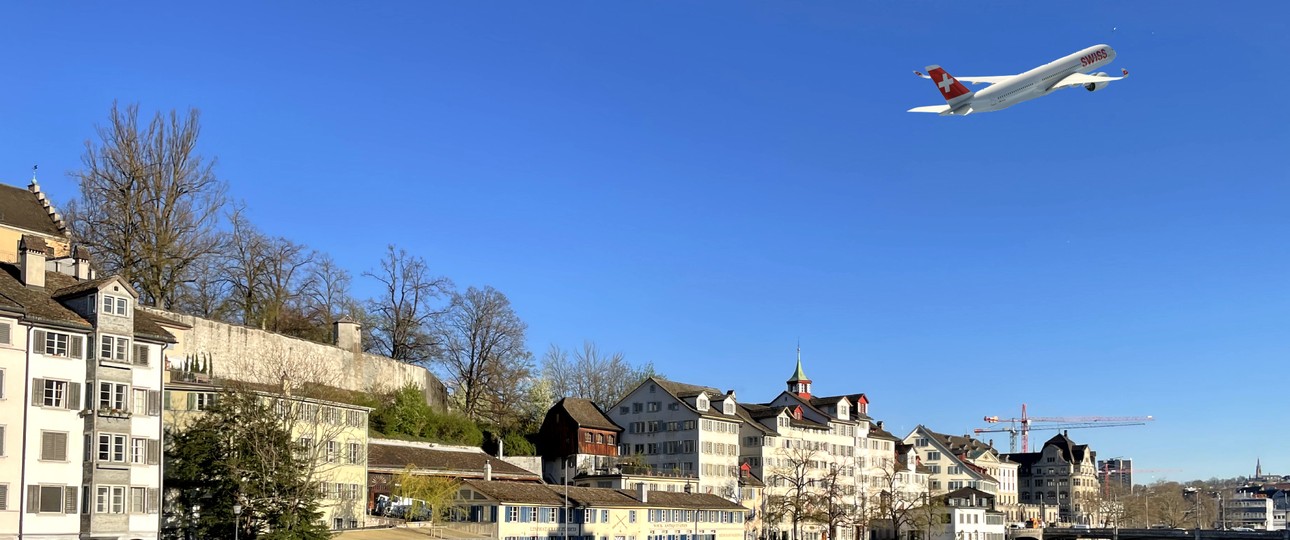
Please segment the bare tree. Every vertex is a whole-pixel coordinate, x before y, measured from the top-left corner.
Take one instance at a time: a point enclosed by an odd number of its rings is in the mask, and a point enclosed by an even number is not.
[[[224,277],[224,260],[217,254],[212,253],[203,256],[193,263],[192,279],[184,285],[177,302],[173,307],[183,312],[210,319],[225,319],[228,315],[231,290],[228,282]]]
[[[432,276],[425,260],[389,244],[386,256],[381,262],[379,270],[364,272],[364,276],[377,280],[381,285],[380,294],[367,302],[371,326],[369,344],[374,352],[408,363],[425,363],[434,359],[438,344],[435,340],[432,323],[442,310],[437,303],[448,294],[452,285],[448,278]]]
[[[881,483],[878,504],[874,514],[899,537],[901,531],[924,530],[931,526],[928,516],[933,514],[923,507],[930,504],[926,486],[920,486],[911,481],[913,474],[903,463],[892,458],[884,457],[878,464],[877,481]]]
[[[80,197],[69,205],[69,216],[76,239],[92,248],[107,274],[118,274],[137,288],[143,301],[166,309],[175,303],[183,284],[194,279],[194,263],[203,256],[214,251],[218,243],[217,227],[227,188],[213,173],[214,159],[207,160],[196,151],[201,130],[198,111],[192,108],[182,118],[174,109],[167,115],[158,112],[146,126],[140,126],[137,103],[121,109],[114,101],[107,125],[97,126],[98,143],[86,140],[81,169],[71,174],[80,182]]]
[[[265,272],[260,286],[262,299],[259,308],[260,327],[272,331],[283,331],[289,318],[303,318],[298,302],[302,297],[305,286],[305,268],[311,261],[313,253],[304,246],[291,241],[283,237],[268,239],[263,255]]]
[[[582,349],[571,354],[555,344],[551,345],[543,359],[543,375],[550,382],[553,394],[560,397],[578,397],[591,400],[603,410],[608,410],[629,391],[654,373],[652,362],[638,368],[628,363],[621,352],[603,353],[594,341],[584,341]]]
[[[438,359],[459,409],[469,417],[504,424],[507,411],[527,390],[522,386],[531,380],[532,358],[525,344],[526,325],[514,312],[506,295],[490,287],[479,289],[471,287],[462,293],[454,293],[452,301],[439,326],[439,341],[442,345],[442,352]]]
[[[245,216],[240,207],[230,213],[229,218],[232,227],[225,242],[223,273],[223,281],[230,292],[228,302],[231,309],[235,311],[239,322],[248,326],[255,325],[259,319],[257,311],[263,299],[262,285],[268,270],[265,255],[269,241]]]
[[[768,475],[766,523],[771,525],[787,521],[791,523],[793,539],[801,539],[801,524],[818,520],[820,499],[813,488],[817,480],[813,465],[816,461],[818,452],[804,445],[777,449],[776,465],[772,467]]]
[[[350,273],[338,265],[330,255],[323,253],[315,253],[307,269],[306,285],[303,290],[307,316],[321,324],[325,328],[330,329],[334,323],[344,317],[357,317],[357,307],[351,292],[352,279]]]

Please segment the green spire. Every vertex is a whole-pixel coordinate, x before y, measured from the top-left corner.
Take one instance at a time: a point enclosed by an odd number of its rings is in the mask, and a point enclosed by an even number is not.
[[[800,343],[797,349],[797,361],[795,373],[789,381],[789,383],[803,381],[810,381],[804,374],[802,367],[800,355]]]

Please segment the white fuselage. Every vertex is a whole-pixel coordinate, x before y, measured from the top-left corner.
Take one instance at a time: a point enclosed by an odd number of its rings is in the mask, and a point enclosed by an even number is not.
[[[1053,86],[1066,77],[1075,73],[1089,73],[1112,62],[1117,55],[1109,45],[1101,44],[1087,48],[1025,72],[976,92],[970,100],[970,106],[973,111],[984,112],[1001,110],[1019,103],[1043,96],[1053,90]]]

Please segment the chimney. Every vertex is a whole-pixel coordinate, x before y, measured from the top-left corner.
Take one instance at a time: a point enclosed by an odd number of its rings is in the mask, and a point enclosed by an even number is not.
[[[486,460],[484,467],[484,481],[492,481],[492,468],[490,460]]]
[[[504,459],[504,439],[498,438],[498,459]]]
[[[361,351],[361,325],[357,322],[347,317],[343,317],[333,323],[334,335],[334,344],[338,347],[356,353]]]
[[[78,280],[82,281],[92,279],[92,273],[89,259],[90,259],[88,250],[82,246],[77,246],[72,250],[73,266],[73,276]]]
[[[641,503],[648,503],[648,485],[644,482],[640,482],[636,484],[637,490],[637,497]]]
[[[36,287],[43,288],[45,284],[45,275],[47,250],[44,240],[38,237],[27,235],[23,235],[19,243],[19,260],[21,271],[21,279],[23,284],[29,287]]]

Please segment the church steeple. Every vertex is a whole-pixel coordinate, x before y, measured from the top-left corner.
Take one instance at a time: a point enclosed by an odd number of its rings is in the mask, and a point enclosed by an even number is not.
[[[1261,458],[1256,458],[1256,464],[1255,479],[1262,479],[1263,475],[1262,476],[1261,463]]]
[[[796,369],[793,375],[787,382],[789,392],[794,393],[804,399],[810,399],[811,395],[811,380],[805,376],[802,366],[800,354],[800,344],[797,349],[797,360]]]

